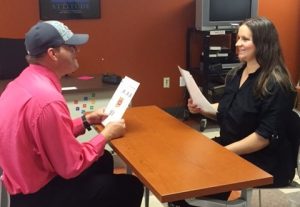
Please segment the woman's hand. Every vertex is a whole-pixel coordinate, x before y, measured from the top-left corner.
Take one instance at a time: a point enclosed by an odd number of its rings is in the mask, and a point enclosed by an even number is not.
[[[188,111],[189,109],[190,113],[195,114],[200,114],[211,119],[216,120],[216,113],[210,113],[206,112],[200,108],[195,104],[194,104],[192,99],[190,99],[192,98],[188,99],[188,105],[187,103]],[[214,103],[216,104],[211,104],[213,108],[215,108],[217,111],[218,105],[218,103]]]
[[[193,103],[193,101],[190,97],[188,100],[188,105],[187,103],[188,111],[189,109],[190,113],[195,114],[199,113],[202,114],[203,112],[203,110],[197,107],[197,105]]]

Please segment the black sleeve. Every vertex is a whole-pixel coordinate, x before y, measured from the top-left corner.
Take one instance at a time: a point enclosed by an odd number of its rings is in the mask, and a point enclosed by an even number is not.
[[[256,132],[264,138],[272,140],[276,140],[280,138],[280,133],[281,129],[287,122],[287,114],[292,110],[293,106],[293,97],[290,92],[286,91],[277,84],[270,89],[270,93],[262,99],[261,109],[259,115],[259,123]]]

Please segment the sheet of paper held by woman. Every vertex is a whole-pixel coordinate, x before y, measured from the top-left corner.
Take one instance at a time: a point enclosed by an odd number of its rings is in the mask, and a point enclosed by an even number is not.
[[[194,79],[190,73],[189,71],[182,69],[179,65],[178,68],[186,84],[187,89],[194,103],[200,108],[204,111],[210,113],[216,113],[216,109],[212,107],[211,103],[208,101],[200,90]]]

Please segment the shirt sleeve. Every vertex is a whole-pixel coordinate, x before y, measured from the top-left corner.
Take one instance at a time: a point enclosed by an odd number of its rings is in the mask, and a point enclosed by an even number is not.
[[[286,115],[288,111],[292,110],[292,104],[291,106],[292,101],[292,97],[291,97],[289,92],[285,92],[279,85],[275,85],[267,96],[262,99],[261,112],[260,110],[259,117],[259,123],[256,132],[263,137],[267,139],[274,140],[275,140],[279,139],[279,135],[280,127],[285,124],[286,120]]]
[[[77,118],[73,120],[73,133],[75,137],[76,137],[85,133],[85,130],[82,119],[81,118]]]
[[[46,170],[55,172],[62,177],[67,178],[75,177],[87,168],[103,154],[106,141],[104,137],[100,134],[95,137],[88,142],[81,143],[75,139],[73,122],[69,115],[67,107],[64,102],[55,102],[44,106],[37,119],[35,129],[35,133],[34,137],[37,144],[37,150],[41,157],[43,166]]]

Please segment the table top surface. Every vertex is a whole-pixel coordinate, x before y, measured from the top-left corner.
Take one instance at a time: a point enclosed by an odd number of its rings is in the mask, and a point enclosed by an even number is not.
[[[111,146],[152,193],[162,202],[167,202],[194,197],[207,195],[225,191],[242,189],[269,184],[271,184],[273,179],[271,175],[262,170],[216,143],[172,116],[155,106],[146,106],[129,108],[125,113],[126,127],[126,135],[122,138],[111,140]]]

